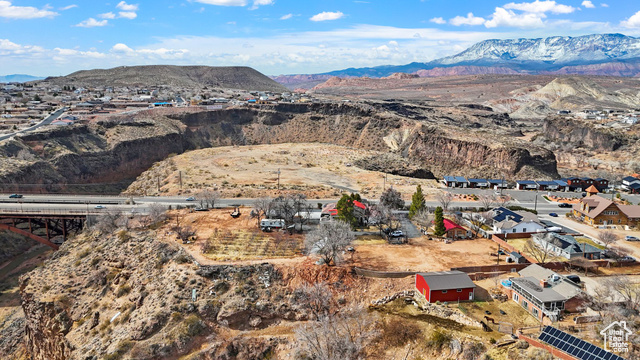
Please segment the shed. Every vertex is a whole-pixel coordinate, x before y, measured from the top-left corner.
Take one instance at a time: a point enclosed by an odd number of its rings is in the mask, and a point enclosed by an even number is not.
[[[425,298],[430,303],[440,302],[465,301],[472,301],[474,298],[474,293],[476,286],[468,275],[461,271],[447,271],[441,272],[417,273],[415,282],[416,288]]]
[[[450,220],[445,218],[443,221],[446,231],[446,236],[449,238],[465,238],[467,235],[467,230],[461,226]]]

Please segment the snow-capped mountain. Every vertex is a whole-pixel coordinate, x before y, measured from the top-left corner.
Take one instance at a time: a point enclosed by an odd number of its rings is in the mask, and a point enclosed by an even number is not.
[[[533,39],[486,40],[478,43],[458,54],[433,61],[431,64],[451,65],[467,62],[507,63],[512,62],[543,62],[556,65],[565,64],[577,64],[582,65],[606,61],[640,58],[640,38],[631,37],[620,34],[596,34],[574,37],[553,37]]]

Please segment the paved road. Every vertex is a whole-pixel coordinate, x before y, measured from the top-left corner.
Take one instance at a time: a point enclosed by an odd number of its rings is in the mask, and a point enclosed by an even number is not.
[[[42,121],[28,128],[9,134],[4,135],[0,135],[0,141],[8,139],[18,134],[29,132],[37,129],[42,126],[49,125],[53,121],[63,114],[68,108],[64,107],[64,108],[59,109],[52,113]]]

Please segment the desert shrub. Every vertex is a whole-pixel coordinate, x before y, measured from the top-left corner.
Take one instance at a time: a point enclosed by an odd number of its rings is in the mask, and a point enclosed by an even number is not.
[[[116,294],[117,297],[120,297],[130,293],[131,291],[131,286],[128,284],[123,284],[117,289]]]
[[[409,342],[417,340],[422,336],[422,332],[419,326],[416,324],[397,319],[393,319],[384,323],[381,336],[382,342],[392,347],[401,347]]]
[[[485,352],[486,348],[484,344],[480,342],[474,342],[472,343],[466,343],[464,347],[463,354],[463,359],[466,360],[472,360],[479,359],[481,354]],[[493,337],[492,340],[494,340]]]
[[[179,264],[183,264],[188,262],[192,260],[190,258],[188,255],[184,254],[179,254],[175,259],[175,261]]]
[[[206,326],[202,320],[195,314],[191,314],[184,320],[183,324],[184,328],[183,329],[183,335],[190,337],[194,337],[200,335],[206,328]]]
[[[119,343],[116,350],[112,353],[105,356],[104,359],[107,360],[115,360],[122,359],[127,352],[132,348],[134,344],[132,341],[128,340],[124,340]]]
[[[125,229],[118,231],[117,236],[120,242],[120,244],[122,244],[130,240],[131,238],[131,237]]]
[[[445,345],[449,344],[449,343],[452,339],[451,335],[440,329],[437,329],[433,331],[429,340],[429,345],[438,349],[440,349]]]
[[[85,257],[91,253],[91,250],[88,248],[86,248],[84,249],[78,253],[77,258],[80,259],[84,258]]]

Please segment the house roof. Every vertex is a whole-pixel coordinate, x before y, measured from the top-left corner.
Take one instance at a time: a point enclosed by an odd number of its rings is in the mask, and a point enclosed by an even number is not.
[[[518,214],[515,212],[503,207],[500,207],[493,210],[496,215],[493,218],[494,221],[499,222],[506,220],[507,220],[507,216],[510,216],[512,221],[519,222],[522,220],[522,216]]]
[[[566,186],[564,187],[568,186],[567,182],[563,180],[554,180],[554,182],[561,186]]]
[[[511,251],[509,255],[513,258],[516,259],[523,258],[523,255],[515,251]]]
[[[624,181],[631,183],[634,182],[636,182],[640,181],[640,179],[637,178],[633,176],[628,176],[624,178],[621,180]]]
[[[444,180],[447,182],[456,182],[456,178],[453,176],[444,176]]]
[[[585,192],[590,193],[599,193],[598,189],[593,185],[589,186],[585,191]]]
[[[548,269],[542,267],[536,264],[533,264],[519,271],[518,274],[522,277],[532,277],[538,280],[547,279],[556,273]]]
[[[522,277],[520,278],[513,278],[509,279],[514,283],[517,283],[521,287],[539,300],[543,302],[565,301],[569,299],[570,297],[561,294],[557,292],[552,288],[548,287],[542,288],[540,285],[540,280],[533,277]]]
[[[631,189],[635,190],[640,189],[640,182],[637,182],[630,184],[628,187]]]
[[[621,212],[622,211],[627,217],[632,218],[640,218],[640,205],[617,205]]]
[[[517,184],[532,185],[536,185],[537,183],[535,181],[529,180],[520,180],[516,181]]]
[[[485,179],[473,179],[471,178],[467,180],[471,183],[485,183],[489,182]]]
[[[468,182],[466,178],[461,176],[456,176],[455,179],[455,181],[460,182]]]
[[[604,198],[598,195],[580,199],[580,203],[574,205],[574,209],[586,215],[591,218],[594,218],[598,216],[609,206],[615,202]],[[589,208],[584,211],[583,212],[581,204],[584,204]]]
[[[538,238],[542,241],[548,242],[554,246],[563,250],[570,254],[593,253],[597,253],[602,251],[598,248],[586,243],[578,243],[575,238],[569,235],[562,235],[555,233],[551,232],[543,235],[539,235]]]
[[[446,231],[452,230],[458,228],[456,229],[461,229],[466,230],[461,226],[450,220],[445,218],[444,220],[443,218],[444,225],[446,229]]]
[[[364,210],[366,209],[366,205],[365,205],[362,203],[356,200],[353,201],[354,206],[356,206]]]
[[[475,288],[476,286],[467,274],[461,271],[446,271],[442,272],[417,273],[422,276],[429,287],[430,290],[442,290],[466,288]]]
[[[557,185],[559,184],[555,181],[537,181],[535,182],[539,185],[543,185],[547,186],[552,185]]]

